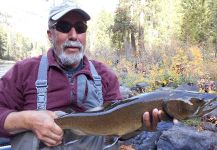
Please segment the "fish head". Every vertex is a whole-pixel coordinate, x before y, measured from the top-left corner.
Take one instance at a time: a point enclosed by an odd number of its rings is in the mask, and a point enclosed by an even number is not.
[[[206,93],[194,93],[196,94],[189,95],[181,98],[173,99],[172,99],[165,101],[164,111],[170,116],[179,120],[183,120],[191,118],[200,117],[208,113],[216,108],[217,108],[217,95]]]
[[[213,94],[206,93],[205,95],[207,96],[203,99],[204,103],[198,110],[198,111],[195,115],[199,116],[203,116],[203,115],[207,114],[215,109],[217,109],[217,95]]]

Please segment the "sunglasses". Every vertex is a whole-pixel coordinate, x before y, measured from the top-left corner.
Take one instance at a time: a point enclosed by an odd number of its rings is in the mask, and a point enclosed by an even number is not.
[[[69,23],[69,22],[64,21],[60,21],[56,23],[52,26],[52,27],[56,29],[58,31],[64,33],[68,33],[72,28],[73,27],[74,27],[77,33],[80,34],[85,33],[87,29],[87,26],[85,22],[77,22],[74,24]]]

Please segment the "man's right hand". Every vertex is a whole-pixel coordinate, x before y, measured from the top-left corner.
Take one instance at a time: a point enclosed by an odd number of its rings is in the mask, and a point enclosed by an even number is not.
[[[31,110],[33,111],[28,111],[14,112],[10,113],[7,117],[5,121],[4,128],[10,132],[11,133],[16,133],[23,130],[31,130],[35,133],[39,140],[40,140],[46,145],[50,147],[51,146],[56,146],[60,144],[61,144],[63,136],[63,131],[54,121],[55,118],[57,118],[57,116],[54,112],[45,110],[46,111],[39,111]]]

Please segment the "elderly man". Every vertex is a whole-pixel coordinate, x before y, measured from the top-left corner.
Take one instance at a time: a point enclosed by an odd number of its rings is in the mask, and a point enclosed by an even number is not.
[[[52,46],[48,51],[46,56],[41,56],[28,59],[18,62],[4,75],[0,81],[0,135],[6,137],[12,137],[12,149],[43,149],[89,149],[99,150],[104,148],[104,144],[105,138],[101,136],[87,136],[74,143],[73,142],[66,144],[63,139],[65,136],[64,132],[53,120],[58,117],[55,111],[66,111],[81,112],[102,105],[103,103],[115,100],[121,100],[121,95],[119,89],[119,83],[115,74],[105,65],[97,61],[93,60],[89,61],[84,54],[86,39],[87,22],[91,17],[73,2],[65,2],[51,9],[49,17],[47,34]],[[152,114],[153,118],[151,119],[148,111],[144,113],[143,118],[145,126],[150,130],[155,128],[160,119],[160,115],[161,111],[154,109]],[[44,146],[40,148],[40,143],[43,143]]]

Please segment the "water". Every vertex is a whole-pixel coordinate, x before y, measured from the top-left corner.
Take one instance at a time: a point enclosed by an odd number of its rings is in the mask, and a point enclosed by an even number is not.
[[[7,62],[1,63],[0,61],[0,79],[11,67],[15,64],[12,62]]]

